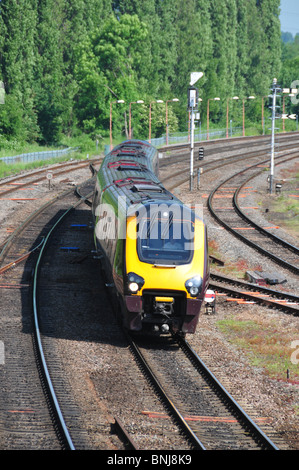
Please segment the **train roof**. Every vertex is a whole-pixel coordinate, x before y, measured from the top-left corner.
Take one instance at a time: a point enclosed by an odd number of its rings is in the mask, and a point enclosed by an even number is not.
[[[168,202],[182,203],[172,195],[162,184],[154,172],[154,162],[158,157],[157,150],[147,142],[136,140],[129,140],[115,147],[104,159],[98,174],[98,178],[100,186],[102,192],[107,192],[105,199],[109,199],[109,203],[116,204],[119,196],[126,196],[126,205],[129,206],[133,204],[144,203],[151,201]]]

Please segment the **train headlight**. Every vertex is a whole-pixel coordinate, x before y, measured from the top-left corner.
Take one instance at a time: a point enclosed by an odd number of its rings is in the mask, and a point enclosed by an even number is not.
[[[136,293],[141,289],[145,281],[144,280],[142,277],[132,272],[130,272],[127,277],[128,283],[128,289],[130,292],[135,294]]]
[[[128,286],[129,290],[133,293],[134,293],[138,292],[139,288],[138,284],[135,282],[130,282]]]
[[[199,276],[197,276],[190,279],[185,282],[185,286],[189,294],[193,297],[197,297],[197,295],[201,292],[202,286],[202,278]]]

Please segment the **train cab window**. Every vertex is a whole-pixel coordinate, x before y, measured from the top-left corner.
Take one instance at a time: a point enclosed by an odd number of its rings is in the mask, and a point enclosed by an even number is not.
[[[191,223],[182,224],[181,221],[179,222],[172,221],[165,230],[165,223],[158,220],[153,223],[151,223],[147,220],[141,224],[141,230],[137,240],[137,248],[139,259],[144,262],[153,264],[176,265],[186,264],[190,262],[193,256],[193,246],[192,242],[193,238]]]

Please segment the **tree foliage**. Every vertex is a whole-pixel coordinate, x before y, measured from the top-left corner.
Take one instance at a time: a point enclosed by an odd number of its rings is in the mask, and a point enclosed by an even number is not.
[[[217,114],[219,120],[225,120],[225,102],[233,96],[247,97],[250,93],[260,97],[268,93],[273,77],[284,71],[288,77],[295,73],[291,62],[281,67],[281,47],[279,13],[279,0],[186,0],[114,0],[0,0],[0,80],[4,82],[7,98],[4,105],[0,105],[0,133],[7,139],[36,140],[49,143],[59,142],[62,136],[83,132],[95,137],[108,135],[109,129],[110,103],[122,99],[125,105],[113,105],[114,127],[118,132],[128,130],[128,116],[129,104],[141,99],[146,103],[142,106],[133,106],[131,115],[136,134],[147,138],[149,103],[158,99],[164,102],[153,106],[152,131],[157,134],[165,130],[165,101],[178,97],[179,103],[169,105],[170,126],[185,130],[187,117],[187,91],[192,71],[201,71],[205,74],[198,84],[202,105],[201,111],[204,118],[208,98],[219,96],[221,101]],[[282,49],[284,59],[292,59],[298,55],[294,44],[292,51],[285,44]]]
[[[299,90],[299,38],[299,34],[296,35],[294,39],[290,32],[289,33],[282,34],[282,63],[281,72],[279,78],[279,83],[285,88],[293,88]],[[296,95],[290,99],[285,98],[286,113],[299,115],[299,91],[298,91]]]

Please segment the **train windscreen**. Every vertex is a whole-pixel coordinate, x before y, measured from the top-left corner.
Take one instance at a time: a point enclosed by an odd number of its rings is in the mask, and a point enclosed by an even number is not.
[[[170,265],[177,265],[186,264],[190,262],[193,256],[193,223],[190,221],[163,220],[159,219],[153,221],[148,219],[142,221],[137,242],[137,248],[139,259],[144,262],[153,264]]]

